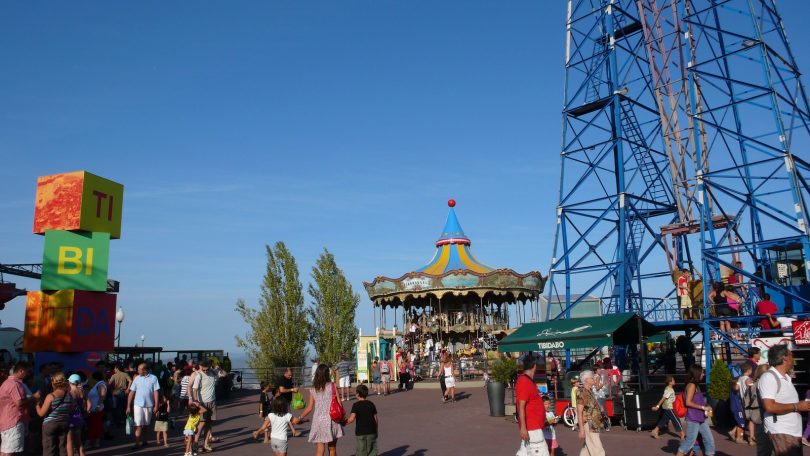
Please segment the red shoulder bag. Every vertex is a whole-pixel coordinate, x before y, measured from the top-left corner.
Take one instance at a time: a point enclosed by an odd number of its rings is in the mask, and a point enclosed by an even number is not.
[[[333,394],[329,412],[330,417],[334,422],[341,423],[344,421],[345,415],[345,411],[340,401],[339,401],[335,385],[332,382],[332,388]]]

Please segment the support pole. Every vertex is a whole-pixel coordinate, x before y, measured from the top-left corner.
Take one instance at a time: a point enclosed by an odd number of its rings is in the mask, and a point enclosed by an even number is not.
[[[641,391],[646,391],[648,386],[648,374],[647,353],[646,344],[643,339],[643,330],[641,317],[637,316],[635,318],[637,323],[638,339],[640,347],[640,363],[639,382]]]

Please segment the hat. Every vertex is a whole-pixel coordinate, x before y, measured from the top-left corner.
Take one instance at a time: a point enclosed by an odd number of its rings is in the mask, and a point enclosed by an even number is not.
[[[69,383],[73,384],[77,384],[81,383],[81,378],[80,376],[76,374],[72,374],[68,379]]]

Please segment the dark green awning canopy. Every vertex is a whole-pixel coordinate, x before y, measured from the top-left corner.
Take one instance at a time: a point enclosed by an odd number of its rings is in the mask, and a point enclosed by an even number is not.
[[[638,320],[641,319],[641,329],[643,337],[654,335],[658,332],[657,328],[634,313],[624,313],[598,317],[577,318],[524,324],[513,333],[500,341],[497,349],[502,352],[517,352],[561,350],[576,348],[594,348],[610,345],[635,344],[639,343]]]

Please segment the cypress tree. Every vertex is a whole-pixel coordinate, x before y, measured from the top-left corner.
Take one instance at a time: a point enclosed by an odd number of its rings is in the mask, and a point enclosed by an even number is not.
[[[277,367],[302,366],[306,355],[307,327],[306,312],[298,267],[295,259],[283,242],[278,242],[272,247],[266,246],[267,261],[265,274],[262,282],[258,308],[249,307],[242,298],[238,300],[235,309],[250,327],[250,331],[244,338],[236,336],[237,345],[245,350],[248,364],[251,368],[259,370]]]
[[[309,339],[322,363],[333,364],[340,360],[344,356],[348,357],[352,355],[355,347],[354,342],[357,332],[354,322],[356,311],[360,298],[358,294],[354,293],[351,285],[342,271],[337,265],[334,256],[325,248],[313,267],[308,292],[313,301],[307,311],[309,324]]]

